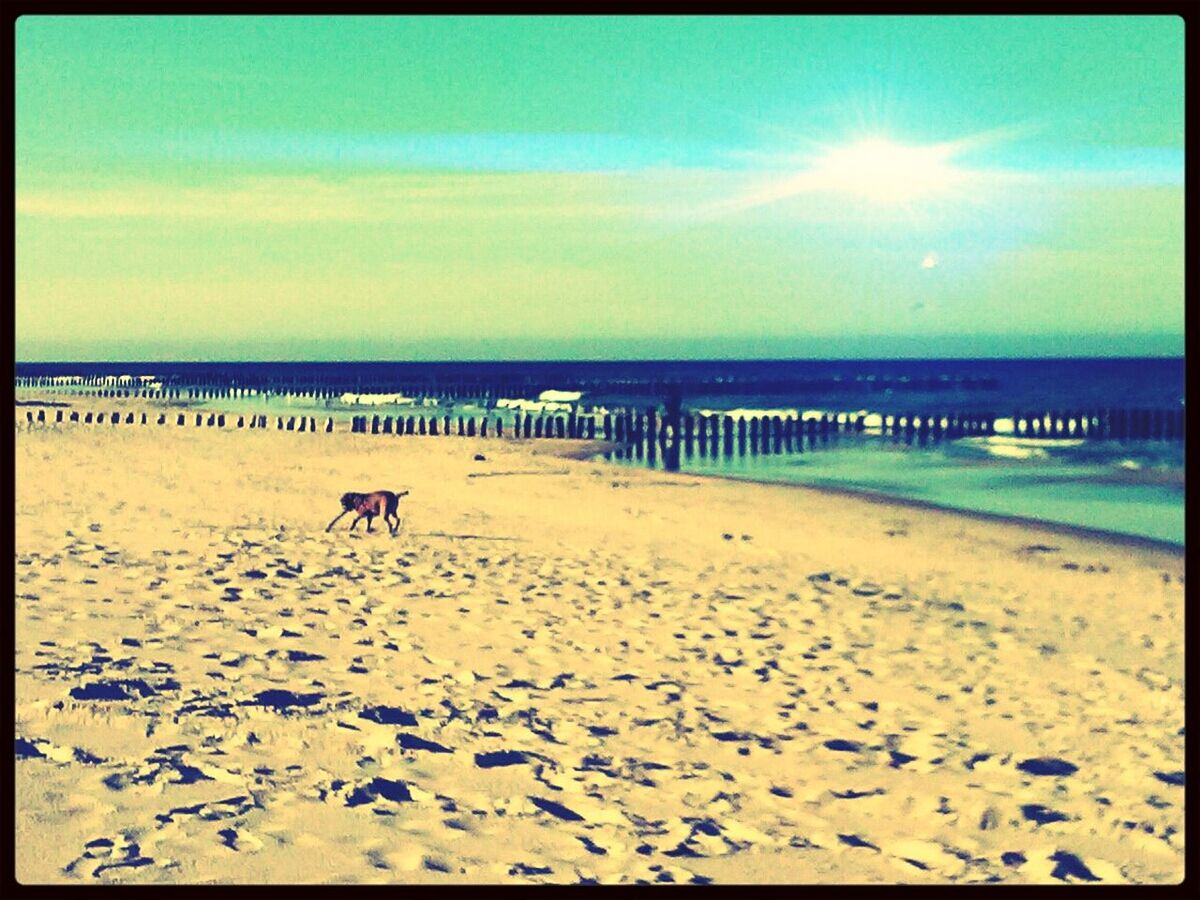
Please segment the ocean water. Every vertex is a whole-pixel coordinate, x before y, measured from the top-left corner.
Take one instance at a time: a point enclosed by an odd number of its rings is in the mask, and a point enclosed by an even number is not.
[[[775,455],[752,454],[723,458],[681,455],[680,472],[844,489],[919,501],[953,509],[1020,517],[1179,544],[1185,544],[1184,451],[1181,442],[1082,442],[1077,446],[1002,438],[970,438],[917,448],[886,438],[842,437],[799,454]],[[607,455],[617,465],[647,466],[649,460]],[[994,452],[999,447],[1033,451],[1019,456]],[[659,454],[652,464],[662,468],[663,460]]]
[[[498,398],[536,400],[543,391],[579,392],[583,409],[661,406],[668,390],[679,390],[684,410],[816,410],[889,414],[968,413],[1009,416],[1015,412],[1107,408],[1178,408],[1186,401],[1183,358],[1108,359],[883,360],[379,363],[17,363],[16,376],[148,376],[169,387],[237,387],[276,391],[330,391],[334,398],[267,395],[197,402],[232,412],[345,417],[356,414],[501,415],[511,422],[511,413],[493,406]],[[1184,544],[1184,459],[1182,442],[1036,442],[997,435],[914,448],[886,437],[840,437],[799,454],[709,458],[697,454],[681,459],[681,471],[859,490],[974,511],[1027,517]],[[416,398],[455,388],[464,397],[477,387],[488,399],[426,400],[433,407],[410,403],[370,406],[339,401],[340,393],[397,393]],[[648,465],[648,459],[621,459],[609,454],[615,464]]]

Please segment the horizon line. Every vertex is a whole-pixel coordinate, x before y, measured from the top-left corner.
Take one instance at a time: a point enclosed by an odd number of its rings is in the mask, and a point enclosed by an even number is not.
[[[203,360],[176,359],[52,360],[14,360],[14,366],[43,365],[232,365],[255,364],[274,365],[285,364],[321,365],[396,364],[497,364],[501,363],[570,364],[670,363],[688,362],[705,363],[750,362],[891,362],[1000,361],[1149,360],[1186,360],[1184,354],[1104,355],[1049,355],[951,356],[823,357],[694,357],[598,358],[556,358],[388,359],[225,359]]]

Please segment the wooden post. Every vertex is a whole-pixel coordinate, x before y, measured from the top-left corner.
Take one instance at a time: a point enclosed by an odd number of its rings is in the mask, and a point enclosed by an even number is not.
[[[555,431],[555,436],[560,439],[565,437],[565,425],[563,417],[559,416],[554,417]]]
[[[625,431],[625,415],[622,413],[617,416],[615,423],[615,428],[614,435],[616,443],[624,443],[626,438]],[[608,440],[608,432],[611,416],[606,416],[605,422],[606,436]]]
[[[286,431],[293,431],[295,428],[295,417],[289,417],[286,423]]]
[[[470,437],[474,437],[476,433],[476,425],[474,417],[470,417],[466,422],[466,436]],[[460,424],[460,430],[463,422],[461,416],[459,420]]]
[[[79,415],[78,411],[71,411],[69,418],[71,422],[79,422]],[[160,415],[159,424],[162,424],[163,419]]]
[[[488,427],[489,419],[486,413],[481,417],[480,424],[480,436],[486,438],[488,435]]]
[[[596,424],[596,420],[594,415],[587,417],[586,436],[588,440],[595,440]]]
[[[773,418],[773,452],[777,454],[781,453],[783,449],[783,422],[781,418],[777,416]]]
[[[418,434],[422,436],[427,434],[427,426],[425,416],[418,417]]]
[[[56,417],[55,419],[56,423],[61,423],[63,420],[63,410],[59,409],[56,412]],[[145,414],[143,414],[143,425],[145,421]]]
[[[726,415],[722,418],[723,442],[723,449],[725,458],[733,455],[733,437],[734,427],[733,420],[730,416]]]
[[[457,436],[465,436],[465,424],[462,416],[461,415],[457,417]]]
[[[451,433],[451,418],[448,414],[443,417],[443,435],[448,437]]]
[[[299,421],[298,432],[306,432],[307,428],[308,417],[303,416],[299,417]]]
[[[746,419],[743,417],[738,419],[738,456],[744,456],[746,449],[747,426]]]
[[[612,441],[614,437],[613,426],[613,419],[611,413],[606,413],[603,420],[603,432],[605,441]]]
[[[218,414],[217,419],[217,425],[222,428],[226,427],[225,426],[225,416],[222,412],[222,414]]]
[[[327,433],[332,433],[334,429],[334,425],[332,417],[328,417],[326,426],[325,431]]]
[[[503,421],[501,417],[497,415],[495,425],[495,433],[497,438],[503,437]]]

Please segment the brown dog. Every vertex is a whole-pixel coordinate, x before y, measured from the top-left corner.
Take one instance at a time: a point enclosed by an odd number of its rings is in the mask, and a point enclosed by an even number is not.
[[[343,510],[327,525],[326,532],[330,531],[335,523],[348,512],[356,512],[357,516],[351,525],[349,530],[353,531],[359,520],[365,517],[368,521],[367,532],[372,531],[372,520],[377,515],[382,515],[391,535],[395,536],[400,524],[400,519],[397,513],[399,499],[410,492],[404,491],[397,493],[384,490],[368,493],[346,492],[340,499]],[[394,526],[390,519],[396,520]]]

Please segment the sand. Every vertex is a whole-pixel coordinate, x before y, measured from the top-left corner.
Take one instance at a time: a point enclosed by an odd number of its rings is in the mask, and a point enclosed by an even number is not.
[[[1178,882],[1184,874],[1183,554],[1178,551],[811,490],[618,468],[558,455],[580,447],[564,442],[81,425],[18,431],[16,442],[16,867],[22,883],[713,882],[717,883]],[[344,490],[405,489],[402,532],[324,531]]]

